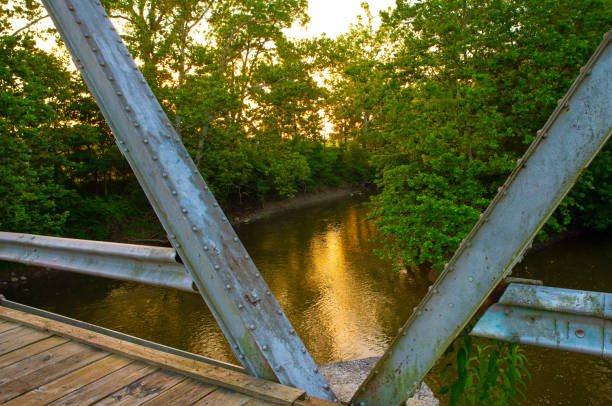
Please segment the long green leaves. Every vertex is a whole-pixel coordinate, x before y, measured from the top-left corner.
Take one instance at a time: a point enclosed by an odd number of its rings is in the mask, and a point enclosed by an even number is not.
[[[441,372],[442,379],[448,379],[448,371],[455,364],[456,378],[448,385],[439,390],[442,395],[450,393],[450,406],[457,406],[507,406],[518,405],[520,398],[525,398],[522,391],[531,377],[527,368],[528,362],[521,348],[516,344],[494,342],[482,345],[473,342],[466,329],[463,334],[447,351],[447,356],[456,350],[456,358],[454,363],[448,363]]]

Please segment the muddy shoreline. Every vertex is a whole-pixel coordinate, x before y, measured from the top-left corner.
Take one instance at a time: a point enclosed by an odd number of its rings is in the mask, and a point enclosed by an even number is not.
[[[373,193],[373,189],[366,186],[357,186],[353,187],[339,187],[307,192],[298,194],[294,198],[277,201],[265,202],[263,207],[244,207],[226,210],[228,218],[233,225],[247,224],[251,222],[277,215],[288,210],[301,209],[352,197],[360,198]]]

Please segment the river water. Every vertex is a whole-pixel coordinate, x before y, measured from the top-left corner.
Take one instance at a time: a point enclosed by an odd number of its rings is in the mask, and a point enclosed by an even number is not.
[[[238,233],[274,294],[317,363],[322,364],[381,354],[427,290],[433,277],[424,273],[395,273],[389,264],[372,255],[374,228],[366,219],[367,209],[360,200],[346,200],[312,208],[296,210],[238,227]],[[35,279],[20,288],[3,289],[7,298],[157,342],[229,362],[237,363],[217,325],[199,295],[79,275],[59,273],[53,277]],[[523,405],[612,406],[612,362],[597,357],[525,346],[533,378],[525,391],[527,399]],[[519,266],[513,275],[542,280],[549,286],[612,292],[612,236],[592,236],[587,238],[568,240],[532,254]],[[426,380],[435,391],[440,388],[439,373],[435,369]]]

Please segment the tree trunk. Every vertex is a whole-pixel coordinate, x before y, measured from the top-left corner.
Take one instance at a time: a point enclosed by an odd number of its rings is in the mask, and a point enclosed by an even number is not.
[[[205,144],[206,139],[210,124],[210,113],[205,113],[205,122],[202,128],[200,138],[198,142],[198,146],[197,149],[195,163],[198,168],[203,156],[203,151]]]

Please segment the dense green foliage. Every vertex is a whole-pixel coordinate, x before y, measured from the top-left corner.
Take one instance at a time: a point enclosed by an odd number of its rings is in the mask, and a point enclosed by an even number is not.
[[[365,182],[371,177],[367,157],[357,143],[334,144],[321,135],[329,90],[315,81],[314,76],[322,66],[310,43],[290,42],[281,31],[293,24],[307,21],[305,0],[279,1],[162,1],[108,0],[103,3],[118,25],[129,48],[216,197],[227,207],[245,204],[261,204],[267,200],[291,197],[301,191]],[[0,116],[2,132],[0,153],[2,177],[0,184],[0,229],[104,239],[121,223],[131,218],[149,216],[150,209],[128,166],[116,147],[111,133],[78,74],[70,68],[65,50],[50,52],[37,46],[38,38],[49,38],[48,33],[15,29],[40,17],[44,12],[38,2],[25,1],[1,1],[0,35]]]
[[[398,7],[385,17],[385,38],[392,46],[393,56],[378,69],[388,73],[384,82],[385,99],[379,106],[381,114],[377,127],[379,148],[373,158],[382,192],[374,198],[374,215],[384,247],[381,253],[394,261],[400,267],[425,265],[439,270],[469,231],[545,121],[600,41],[602,36],[612,25],[612,10],[608,1],[459,1],[437,0],[418,2],[398,1]],[[549,223],[551,229],[558,231],[570,225],[606,228],[610,225],[610,147],[595,162],[580,184]]]
[[[59,211],[55,200],[62,197],[66,192],[63,186],[54,182],[55,165],[48,157],[49,149],[54,148],[53,132],[57,130],[57,122],[62,119],[57,116],[55,107],[65,102],[65,88],[55,86],[63,73],[56,60],[41,52],[32,52],[31,41],[21,41],[11,38],[1,38],[0,43],[0,83],[3,89],[0,95],[0,193],[0,223],[4,229],[26,229],[35,231],[56,230],[61,226],[66,216],[65,212]],[[23,97],[23,93],[28,93],[30,97]],[[20,67],[13,70],[8,67]]]
[[[137,9],[134,1],[106,1],[115,15],[127,23],[126,38],[133,55],[143,60],[143,72],[173,119],[177,130],[218,199],[227,204],[295,196],[297,191],[363,181],[365,177],[351,170],[351,152],[333,145],[327,145],[321,134],[323,123],[322,111],[328,91],[317,84],[313,78],[318,67],[307,45],[289,41],[281,31],[294,23],[307,21],[305,0],[277,1],[220,1],[148,2],[148,7]],[[198,32],[199,24],[207,27],[206,32]]]
[[[104,4],[212,190],[226,208],[295,196],[300,191],[377,180],[381,193],[374,198],[374,216],[383,243],[381,253],[401,267],[426,265],[439,269],[476,220],[578,72],[612,22],[610,1],[535,1],[527,0],[398,2],[378,31],[372,28],[372,16],[364,4],[364,17],[337,39],[288,40],[283,29],[308,21],[306,1],[216,0],[155,1],[105,0]],[[128,218],[150,215],[150,211],[103,118],[63,50],[50,52],[37,46],[38,38],[54,36],[34,29],[17,30],[45,13],[37,2],[3,0],[0,21],[0,127],[1,191],[0,225],[2,229],[105,238],[116,224]],[[554,231],[577,225],[606,230],[612,223],[611,149],[606,148],[549,224]]]

